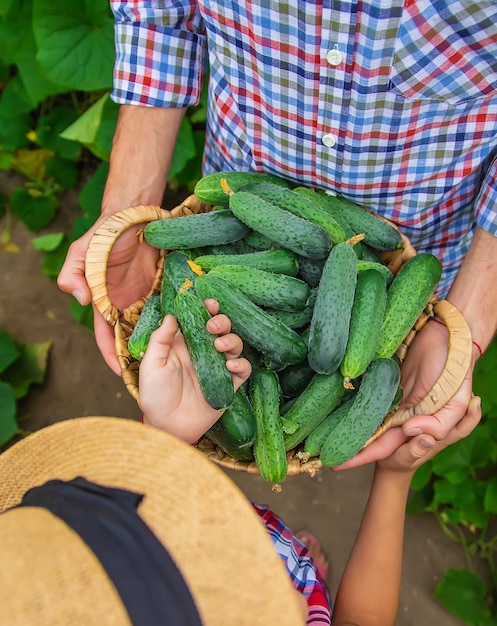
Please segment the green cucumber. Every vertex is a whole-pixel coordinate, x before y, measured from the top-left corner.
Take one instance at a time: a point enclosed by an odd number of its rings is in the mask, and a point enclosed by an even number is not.
[[[238,460],[249,460],[253,459],[253,454],[252,447],[254,443],[256,434],[256,423],[253,409],[247,394],[242,386],[235,393],[232,404],[224,411],[218,420],[205,434],[227,454]]]
[[[192,289],[185,289],[177,294],[174,305],[176,319],[185,340],[199,385],[206,402],[215,409],[224,409],[230,406],[234,398],[234,388],[231,374],[226,366],[226,357],[215,348],[214,344],[216,336],[208,332],[206,325],[210,315],[203,302]]]
[[[256,421],[256,436],[253,449],[256,463],[260,474],[263,479],[276,487],[287,477],[288,465],[284,443],[280,412],[281,391],[276,373],[270,370],[261,368],[252,374],[250,381],[250,396]]]
[[[292,276],[296,276],[299,270],[298,260],[295,254],[287,250],[279,249],[274,250],[260,251],[246,254],[224,255],[203,255],[195,258],[195,262],[206,272],[220,265],[242,265],[276,273],[286,274]]]
[[[266,309],[267,313],[280,322],[292,329],[299,331],[300,335],[300,329],[307,327],[311,321],[315,302],[317,294],[317,288],[312,288],[309,298],[304,308],[299,311],[288,311],[280,309]]]
[[[282,419],[286,451],[292,449],[303,441],[326,417],[340,402],[345,392],[342,377],[338,371],[331,374],[315,374],[309,383]]]
[[[349,411],[354,398],[353,397],[346,400],[346,401],[331,412],[309,435],[306,439],[304,445],[304,452],[311,456],[319,456],[323,445],[326,440],[331,433],[338,425],[343,418]]]
[[[161,282],[160,298],[161,318],[162,319],[169,314],[174,315],[174,302],[177,292],[172,283],[165,272],[163,272]]]
[[[322,272],[324,267],[325,259],[313,260],[302,257],[298,257],[299,267],[299,272],[298,276],[302,278],[310,287],[318,287]]]
[[[128,341],[128,349],[132,357],[141,361],[147,349],[151,334],[159,327],[162,317],[160,295],[157,293],[150,296],[145,302],[140,315],[132,331]]]
[[[284,248],[303,256],[317,259],[326,257],[329,253],[332,245],[329,235],[320,227],[306,219],[302,218],[263,199],[252,193],[241,191],[229,195],[229,208],[237,218],[251,229],[261,233]]]
[[[197,182],[194,188],[194,192],[198,199],[208,204],[223,206],[228,206],[228,198],[221,185],[221,181],[225,179],[232,190],[236,191],[242,186],[250,182],[261,181],[269,181],[275,184],[288,187],[290,183],[284,179],[270,173],[256,172],[227,171],[225,172],[217,172],[205,175]]]
[[[322,190],[317,190],[315,191],[306,187],[295,187],[293,191],[309,199],[329,214],[330,218],[333,219],[336,224],[336,230],[334,238],[331,239],[335,245],[346,241],[358,233],[354,232],[348,223],[339,215],[332,214],[328,200],[328,195]]]
[[[307,349],[306,344],[296,332],[275,319],[254,303],[239,289],[219,276],[209,273],[197,277],[195,287],[197,292],[202,299],[215,298],[219,303],[219,311],[225,314],[231,319],[232,331],[246,342],[269,358],[287,365],[302,361],[306,357]]]
[[[245,236],[243,240],[246,244],[255,249],[261,251],[265,250],[269,250],[280,247],[264,235],[255,231],[251,231]]]
[[[377,357],[389,357],[393,356],[405,338],[428,303],[440,280],[442,271],[441,263],[437,257],[429,253],[419,253],[405,263],[393,280],[388,290],[384,319],[380,338],[376,353]]]
[[[308,359],[311,366],[316,372],[323,374],[330,374],[338,369],[344,357],[348,338],[351,313],[353,304],[357,277],[357,259],[351,244],[344,242],[334,246],[324,266],[316,297],[310,326]]]
[[[221,265],[210,270],[210,274],[218,275],[236,286],[242,291],[255,303],[261,306],[278,308],[288,310],[302,310],[305,306],[311,293],[309,286],[304,282],[294,277],[240,265]]]
[[[321,448],[320,459],[324,466],[333,466],[340,465],[350,459],[361,450],[383,421],[393,401],[397,391],[400,379],[400,368],[396,360],[392,359],[379,358],[372,361],[365,373],[359,388],[348,412],[328,436]]]
[[[280,385],[284,398],[290,398],[299,396],[309,383],[315,373],[306,360],[305,360],[300,363],[288,366],[279,373]]]
[[[341,216],[349,225],[356,234],[363,233],[365,236],[364,243],[376,249],[391,251],[402,247],[402,237],[398,230],[391,224],[372,212],[343,197],[337,196],[328,196],[328,201],[332,214],[336,217]]]
[[[329,212],[325,210],[315,202],[313,196],[297,193],[291,189],[282,187],[268,182],[250,183],[240,188],[240,191],[248,192],[258,196],[266,201],[279,207],[299,217],[307,220],[317,225],[328,234],[333,244],[344,241],[344,234],[339,225]]]
[[[145,241],[154,247],[167,250],[176,250],[231,243],[243,238],[249,232],[249,228],[234,216],[232,212],[227,209],[204,213],[186,215],[176,218],[163,219],[150,222],[146,225],[143,232]]]
[[[202,268],[194,263],[189,257],[188,255],[180,251],[173,251],[166,255],[164,262],[164,272],[178,293],[181,290],[187,280],[193,285],[194,285],[197,276],[203,273]]]
[[[363,271],[367,271],[373,269],[379,272],[384,276],[387,286],[389,286],[393,280],[394,276],[393,272],[384,264],[380,262],[362,259],[358,259],[357,264],[357,269],[358,273]]]
[[[361,271],[358,275],[351,315],[348,340],[344,357],[339,369],[344,377],[344,385],[350,388],[351,380],[363,374],[375,355],[380,338],[387,296],[387,288],[383,274],[374,269]]]

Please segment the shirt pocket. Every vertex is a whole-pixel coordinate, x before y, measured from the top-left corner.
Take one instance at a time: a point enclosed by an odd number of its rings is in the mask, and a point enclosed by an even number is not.
[[[390,89],[409,99],[423,99],[445,101],[451,105],[497,94],[497,1],[490,0],[406,0],[395,46],[395,50],[389,85]]]

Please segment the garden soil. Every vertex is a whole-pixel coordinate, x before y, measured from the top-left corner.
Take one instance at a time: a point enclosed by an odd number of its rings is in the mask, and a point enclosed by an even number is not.
[[[55,282],[43,275],[41,268],[41,253],[35,250],[31,242],[33,234],[17,221],[12,228],[12,241],[20,248],[17,254],[0,249],[1,286],[0,307],[0,330],[7,330],[17,342],[52,342],[45,382],[32,388],[27,398],[20,402],[19,414],[27,416],[21,425],[30,432],[64,419],[94,415],[119,416],[139,421],[140,413],[135,402],[127,392],[121,379],[109,370],[98,351],[92,333],[74,321],[69,310],[71,298],[59,290]],[[258,476],[227,470],[229,475],[248,497],[257,502],[268,504],[295,531],[307,529],[319,538],[329,556],[331,564],[328,583],[333,596],[359,525],[371,478],[371,466],[336,473],[325,469],[313,477],[306,475],[288,478],[283,484],[282,493],[276,493]],[[401,626],[458,626],[462,624],[433,599],[435,587],[448,567],[465,567],[462,550],[444,535],[433,515],[425,514],[406,519],[404,569],[401,599],[397,624]],[[69,230],[73,220],[80,215],[76,192],[69,192],[64,197],[57,218],[43,233]],[[0,190],[8,194],[15,183],[11,175],[1,174]],[[170,199],[164,208],[173,208],[175,199]],[[5,216],[0,222],[0,231],[5,227]]]

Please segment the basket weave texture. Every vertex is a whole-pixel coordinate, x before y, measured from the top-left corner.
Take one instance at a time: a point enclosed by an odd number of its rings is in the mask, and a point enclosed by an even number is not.
[[[131,207],[113,215],[96,231],[90,243],[86,257],[86,278],[91,291],[94,305],[109,325],[114,328],[116,352],[125,386],[137,403],[139,399],[139,362],[131,356],[127,347],[128,340],[148,297],[160,290],[164,260],[168,251],[161,251],[153,283],[148,294],[123,310],[119,310],[111,301],[107,289],[106,278],[107,262],[114,243],[125,231],[134,226],[160,219],[170,219],[210,211],[212,206],[201,202],[193,193],[171,211],[155,206],[141,206]],[[433,414],[445,405],[454,395],[461,385],[469,366],[472,352],[472,342],[470,330],[462,314],[451,304],[434,296],[430,301],[398,349],[396,354],[402,362],[415,336],[435,314],[445,322],[449,332],[449,345],[447,361],[440,376],[429,393],[419,402],[409,409],[395,410],[388,414],[380,427],[366,445],[372,442],[388,429],[401,424],[415,414]],[[211,460],[225,468],[257,475],[259,471],[255,462],[239,461],[228,455],[204,435],[197,444],[198,449]],[[287,453],[288,463],[287,477],[304,473],[314,476],[322,466],[320,458],[304,455],[301,444]],[[396,275],[401,268],[416,252],[407,237],[402,233],[402,246],[398,250],[379,253],[387,267]]]

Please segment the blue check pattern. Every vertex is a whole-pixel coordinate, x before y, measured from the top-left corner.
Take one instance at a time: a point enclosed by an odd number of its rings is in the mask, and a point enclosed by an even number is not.
[[[445,296],[467,251],[476,224],[497,236],[497,2],[491,0],[336,0],[283,2],[258,0],[241,2],[139,0],[124,2],[110,1],[116,22],[116,60],[113,99],[119,103],[149,106],[184,107],[198,103],[207,66],[209,70],[209,109],[203,172],[226,170],[254,170],[271,172],[299,183],[342,195],[396,222],[418,251],[430,251],[441,259],[444,269],[438,295]]]

